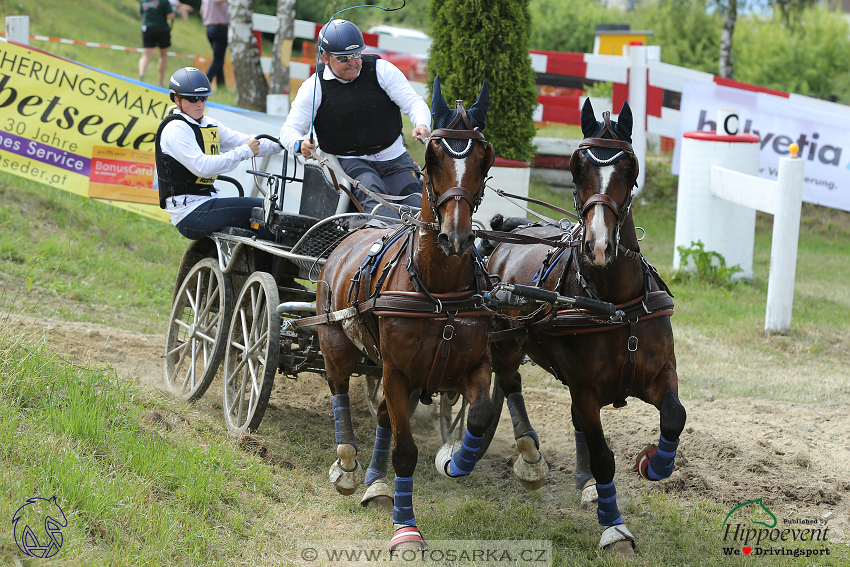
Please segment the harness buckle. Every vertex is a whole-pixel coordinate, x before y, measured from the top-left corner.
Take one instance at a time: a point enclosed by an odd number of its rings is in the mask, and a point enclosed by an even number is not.
[[[448,324],[444,328],[442,336],[443,340],[450,340],[454,337],[455,329],[454,325]]]
[[[367,253],[368,256],[373,257],[380,253],[382,249],[384,243],[382,238],[372,245]]]
[[[437,305],[435,313],[441,313],[442,311],[442,304],[440,300],[436,298],[434,298],[437,303]]]
[[[633,335],[628,338],[627,348],[629,352],[636,352],[638,345],[638,338]]]

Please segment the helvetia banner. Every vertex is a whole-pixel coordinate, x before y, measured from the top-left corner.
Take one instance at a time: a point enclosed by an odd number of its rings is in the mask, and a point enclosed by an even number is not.
[[[158,207],[158,193],[154,188],[154,141],[155,133],[170,104],[167,94],[140,86],[26,46],[0,41],[0,170],[80,195],[98,199],[145,216],[167,221],[169,215]]]
[[[834,104],[797,97],[791,98],[727,87],[715,84],[689,81],[684,84],[680,113],[679,140],[685,131],[714,130],[719,109],[737,109],[739,117],[739,132],[755,134],[760,137],[759,177],[777,180],[779,159],[788,156],[790,144],[795,143],[799,146],[799,157],[805,161],[804,173],[803,201],[839,209],[850,211],[850,147],[846,148],[850,126],[850,109]],[[681,144],[676,144],[672,172],[679,174],[679,153]]]

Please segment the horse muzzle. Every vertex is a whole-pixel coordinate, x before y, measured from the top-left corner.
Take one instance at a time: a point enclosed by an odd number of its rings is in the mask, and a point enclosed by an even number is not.
[[[438,244],[442,251],[448,256],[455,256],[460,257],[466,254],[474,244],[475,235],[470,232],[449,232],[441,231],[438,236]]]

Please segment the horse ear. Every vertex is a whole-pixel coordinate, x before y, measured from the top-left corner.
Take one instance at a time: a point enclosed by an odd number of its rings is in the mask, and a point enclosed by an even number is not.
[[[581,113],[581,126],[584,137],[587,138],[592,137],[598,129],[599,126],[589,97],[584,102]]]
[[[476,101],[467,112],[471,119],[473,126],[477,126],[480,132],[484,130],[486,123],[486,115],[489,104],[489,86],[485,79],[482,83],[482,87],[480,92]]]
[[[629,138],[631,137],[633,125],[633,116],[627,101],[624,101],[622,108],[618,116],[617,124],[617,128],[620,132],[622,134]]]
[[[431,105],[432,115],[436,116],[445,112],[451,112],[441,92],[440,76],[438,74],[434,81],[432,93],[432,103]]]

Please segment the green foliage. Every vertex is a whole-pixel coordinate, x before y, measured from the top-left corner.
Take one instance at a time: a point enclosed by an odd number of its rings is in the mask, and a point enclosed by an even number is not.
[[[697,241],[689,248],[682,246],[677,247],[680,257],[680,268],[673,277],[673,281],[678,282],[693,278],[717,286],[729,288],[732,283],[731,279],[735,274],[744,271],[737,265],[727,268],[725,258],[716,251],[707,251],[701,241]],[[693,270],[689,270],[689,266],[693,266]]]
[[[831,93],[837,94],[842,102],[850,102],[850,29],[846,20],[835,13],[816,6],[801,13],[799,19],[792,25],[785,24],[781,18],[740,20],[736,27],[734,48],[736,79],[770,88],[824,98]]]
[[[666,206],[675,209],[676,205],[678,186],[678,176],[672,174],[669,160],[665,159],[648,159],[645,164],[646,179],[645,186],[639,196],[643,200],[650,202],[655,206]]]
[[[718,13],[708,13],[709,0],[649,0],[640,3],[633,14],[632,28],[650,30],[656,33],[648,38],[648,44],[661,46],[661,58],[663,62],[712,73],[718,73],[720,36],[722,25],[722,18]]]
[[[591,97],[613,98],[613,83],[609,82],[598,82],[589,86],[584,89],[584,96]]]
[[[530,46],[534,49],[568,52],[587,53],[592,51],[594,42],[596,25],[602,23],[626,23],[627,15],[620,11],[607,8],[596,0],[532,0],[530,5],[533,27],[530,38]]]
[[[447,0],[429,3],[429,15],[432,23],[431,34],[433,41],[428,67],[429,77],[440,75],[443,94],[447,101],[465,99],[467,107],[475,101],[484,79],[488,81],[490,91],[490,101],[485,136],[493,145],[498,156],[510,159],[529,160],[533,155],[532,139],[535,132],[532,115],[536,102],[535,77],[528,53],[528,39],[531,22],[527,0]]]

